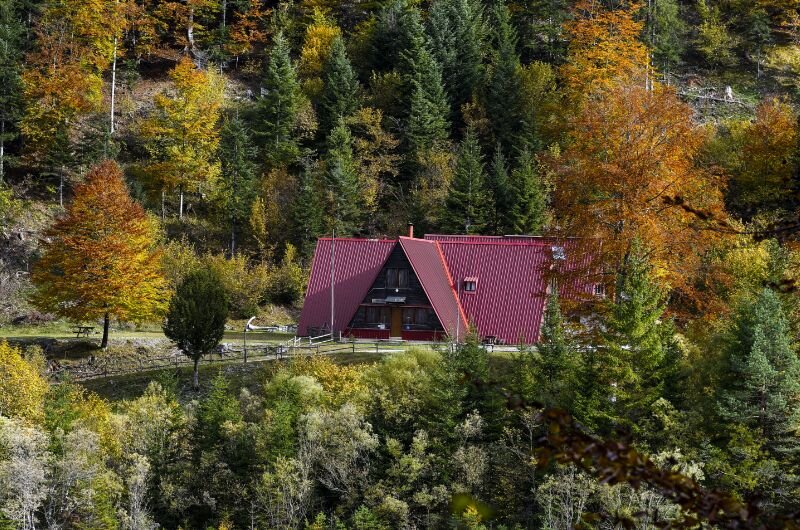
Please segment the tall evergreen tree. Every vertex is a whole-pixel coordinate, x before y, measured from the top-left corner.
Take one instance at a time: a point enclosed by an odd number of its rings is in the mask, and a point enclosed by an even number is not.
[[[470,100],[483,79],[484,71],[483,61],[484,55],[485,24],[482,5],[476,0],[436,0],[430,7],[427,25],[431,48],[442,69],[443,80],[451,105],[451,120],[459,123],[462,105]]]
[[[323,90],[319,106],[320,133],[324,136],[338,123],[339,119],[351,116],[358,109],[360,87],[356,75],[348,58],[343,39],[338,35],[332,42],[330,54],[323,68]]]
[[[273,168],[296,162],[300,150],[297,137],[294,133],[302,96],[296,69],[291,60],[289,43],[282,33],[277,33],[274,45],[269,54],[267,67],[262,83],[262,94],[257,101],[256,108],[257,123],[255,133],[263,146],[266,159]]]
[[[369,68],[376,71],[386,71],[397,67],[403,74],[408,74],[409,70],[404,66],[403,54],[412,49],[424,32],[421,15],[418,9],[407,0],[398,0],[380,10],[376,18],[370,52],[371,58]]]
[[[445,229],[454,233],[476,234],[481,233],[486,224],[487,193],[485,187],[484,167],[478,141],[475,132],[472,128],[468,128],[459,150],[456,162],[455,174],[446,198],[446,210],[442,216]]]
[[[578,374],[577,349],[566,333],[559,303],[558,289],[554,288],[548,299],[541,330],[541,337],[537,344],[536,370],[538,386],[538,398],[547,406],[571,409]]]
[[[790,325],[778,296],[774,291],[764,288],[753,300],[743,303],[736,313],[727,347],[727,370],[718,400],[721,415],[725,420],[743,425],[759,433],[765,439],[767,448],[774,454],[790,452],[797,453],[800,447],[796,434],[800,428],[800,362]]]
[[[606,317],[602,343],[604,380],[610,387],[611,400],[605,418],[610,424],[636,426],[639,419],[648,412],[651,404],[661,397],[663,381],[661,371],[666,352],[668,338],[672,330],[670,325],[661,321],[666,305],[665,293],[653,278],[652,267],[647,261],[641,243],[634,240],[622,270],[618,276],[615,297]]]
[[[412,49],[404,56],[409,65],[411,72],[408,81],[411,92],[409,103],[406,136],[408,143],[409,151],[413,156],[426,150],[441,147],[448,137],[449,129],[449,106],[442,82],[441,70],[429,48],[423,33],[415,42]]]
[[[337,235],[344,236],[352,236],[360,230],[363,216],[363,212],[358,174],[352,151],[352,137],[349,129],[341,120],[329,135],[327,145],[328,150],[325,162],[325,183],[329,199],[329,226],[336,229]]]
[[[517,234],[535,234],[540,232],[546,223],[547,211],[547,196],[544,184],[538,173],[536,161],[529,150],[525,149],[520,154],[516,166],[511,173],[508,186],[509,190],[509,204],[505,210],[505,223],[507,231]]]
[[[225,216],[230,222],[230,252],[231,256],[235,255],[238,235],[242,225],[246,222],[252,210],[252,205],[257,195],[256,186],[256,166],[254,162],[255,152],[251,139],[250,134],[243,121],[237,115],[226,120],[221,130],[220,151],[221,168],[220,193],[221,205],[225,212]]]
[[[20,72],[23,64],[22,60],[25,30],[23,19],[17,0],[5,0],[0,3],[0,184],[3,183],[8,166],[12,159],[8,155],[8,144],[17,138],[18,134],[17,124],[23,113],[22,86]]]
[[[644,39],[652,51],[653,62],[656,67],[666,73],[673,69],[679,63],[686,46],[686,34],[688,30],[686,24],[680,16],[678,2],[674,0],[653,0],[646,6],[646,13]]]
[[[508,233],[505,221],[511,201],[508,174],[506,161],[499,143],[497,143],[491,169],[487,175],[487,188],[490,198],[489,204],[487,210],[487,229],[494,234]]]
[[[317,238],[323,234],[324,227],[324,204],[322,192],[322,186],[314,170],[306,166],[300,174],[298,181],[298,191],[291,209],[293,236],[293,240],[302,257],[310,257]]]
[[[533,146],[533,139],[526,132],[529,128],[522,121],[520,90],[521,85],[519,56],[516,49],[518,39],[508,8],[502,0],[498,0],[492,11],[492,20],[493,24],[491,36],[493,47],[491,55],[491,73],[487,80],[485,91],[485,107],[495,141],[500,142],[505,152],[510,153],[521,145]]]

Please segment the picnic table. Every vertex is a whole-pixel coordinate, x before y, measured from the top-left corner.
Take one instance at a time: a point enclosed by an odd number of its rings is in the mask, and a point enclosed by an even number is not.
[[[82,336],[87,337],[95,330],[94,326],[83,326],[77,325],[72,327],[72,333],[76,333],[76,339]]]

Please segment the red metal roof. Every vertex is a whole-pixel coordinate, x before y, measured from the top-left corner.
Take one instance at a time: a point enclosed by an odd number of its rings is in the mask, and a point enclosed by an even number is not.
[[[459,340],[467,329],[467,320],[456,295],[454,282],[450,275],[438,244],[434,241],[404,237],[400,237],[399,242],[424,290],[426,295],[442,325],[449,335]]]
[[[345,329],[396,244],[395,240],[353,239],[336,238],[334,256],[335,264],[334,297],[335,311],[334,330],[339,331]],[[317,244],[312,262],[311,271],[304,304],[298,324],[298,334],[302,336],[308,335],[308,328],[330,328],[331,304],[331,238],[320,238]]]

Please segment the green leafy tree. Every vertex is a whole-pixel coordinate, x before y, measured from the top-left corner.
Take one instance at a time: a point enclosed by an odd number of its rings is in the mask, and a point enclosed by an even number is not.
[[[545,406],[571,409],[572,399],[576,385],[579,366],[577,362],[578,358],[577,348],[566,332],[560,308],[557,288],[549,295],[540,334],[541,335],[536,347],[535,368],[538,397]]]
[[[686,36],[688,29],[686,24],[680,16],[680,9],[677,0],[654,0],[647,3],[644,33],[644,39],[652,51],[654,65],[665,73],[674,69],[680,62],[686,46]]]
[[[486,214],[487,196],[484,169],[480,148],[474,129],[468,128],[459,150],[456,162],[455,174],[446,198],[446,211],[442,214],[444,228],[454,233],[476,234],[481,232],[486,224]]]
[[[337,35],[332,42],[329,56],[323,68],[323,90],[320,100],[319,109],[320,133],[325,135],[337,125],[340,119],[346,119],[353,115],[359,106],[360,86],[354,70],[347,56],[345,45],[341,37]]]
[[[257,194],[256,166],[254,159],[256,151],[252,143],[249,131],[243,121],[236,115],[225,120],[221,132],[220,147],[221,177],[218,189],[220,204],[230,222],[230,256],[236,255],[237,237],[242,226],[248,219]]]
[[[199,362],[203,355],[211,353],[223,337],[228,311],[228,303],[225,291],[217,275],[207,269],[199,269],[189,273],[178,286],[170,302],[163,328],[165,335],[177,344],[184,354],[194,361],[193,383],[194,389],[199,389]]]
[[[519,155],[516,166],[512,171],[509,180],[509,204],[505,210],[505,224],[509,232],[517,234],[539,234],[547,221],[547,194],[545,186],[538,170],[538,166],[530,151],[526,149]]]
[[[289,43],[283,33],[278,33],[268,57],[268,63],[262,82],[262,94],[256,105],[256,123],[254,130],[263,147],[266,160],[275,168],[295,162],[300,152],[299,142],[295,132],[298,115],[302,101],[301,87],[296,69],[291,60]]]

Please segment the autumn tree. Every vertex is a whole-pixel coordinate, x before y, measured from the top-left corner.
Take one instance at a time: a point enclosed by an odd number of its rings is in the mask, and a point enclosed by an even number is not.
[[[128,194],[120,168],[113,161],[106,161],[93,168],[87,175],[85,182],[75,187],[75,197],[64,215],[45,231],[41,258],[36,264],[31,278],[36,288],[31,301],[42,310],[76,321],[104,319],[101,347],[107,347],[110,320],[141,322],[157,318],[164,309],[165,283],[160,271],[160,255],[155,246],[158,230],[156,224]]]
[[[342,39],[340,28],[333,23],[319,10],[315,8],[312,18],[312,22],[306,28],[304,40],[300,53],[300,57],[298,65],[298,74],[304,81],[304,88],[307,95],[315,100],[321,93],[324,81],[323,76],[326,63],[330,60],[335,39]]]
[[[176,344],[183,353],[192,360],[194,365],[193,384],[195,390],[199,390],[199,362],[203,355],[209,354],[219,343],[223,336],[228,313],[228,303],[227,296],[218,276],[209,269],[203,268],[189,273],[178,286],[174,295],[170,301],[163,327],[165,335]]]
[[[677,98],[673,90],[657,86],[650,92],[643,86],[622,83],[597,95],[570,122],[569,145],[555,161],[557,183],[555,197],[557,218],[565,233],[602,239],[605,265],[609,271],[621,271],[633,240],[637,238],[649,244],[651,262],[674,287],[687,287],[687,280],[697,266],[698,252],[715,232],[706,229],[718,227],[723,218],[719,184],[697,165],[696,160],[703,138],[702,132],[693,124],[691,108]]]
[[[218,177],[220,169],[219,163],[215,157],[219,142],[219,125],[224,87],[224,80],[216,72],[200,70],[189,58],[183,58],[169,74],[173,87],[155,96],[155,108],[152,115],[141,124],[141,132],[147,143],[147,149],[153,159],[144,167],[148,175],[164,192],[169,189],[179,189],[179,216],[183,218],[184,206],[184,194],[187,188],[201,188],[203,184]]]
[[[614,81],[640,77],[637,81],[644,85],[644,77],[649,60],[648,50],[640,40],[644,23],[637,17],[642,5],[638,2],[623,3],[617,6],[611,7],[589,0],[581,0],[573,7],[573,18],[565,24],[570,43],[568,49],[567,62],[561,67],[561,75],[565,83],[567,91],[574,97],[580,97],[598,88],[606,87]]]
[[[41,422],[44,418],[44,398],[48,391],[49,387],[47,380],[42,376],[43,366],[43,357],[38,358],[25,358],[20,350],[11,346],[5,341],[0,341],[0,372],[2,376],[0,380],[0,416],[8,418],[20,418],[30,422]]]

